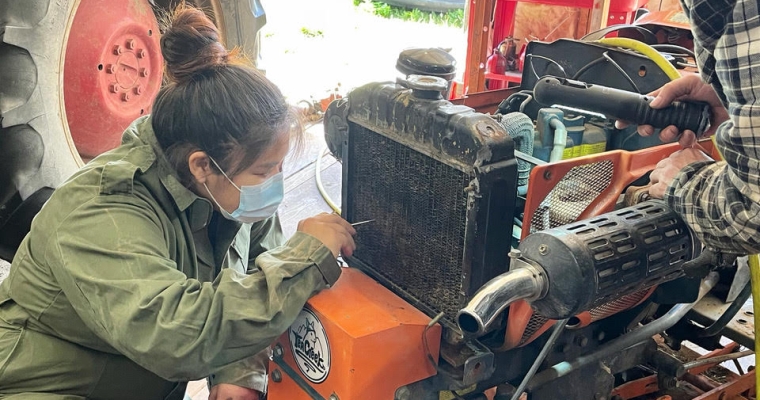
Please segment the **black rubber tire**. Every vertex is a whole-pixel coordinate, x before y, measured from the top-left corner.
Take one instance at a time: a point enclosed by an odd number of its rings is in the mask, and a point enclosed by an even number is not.
[[[9,212],[16,207],[19,200],[24,200],[45,186],[55,188],[83,164],[73,143],[67,125],[63,100],[63,69],[67,37],[79,0],[0,0],[0,230]],[[196,4],[204,8],[212,17],[220,28],[229,47],[238,46],[252,61],[258,57],[258,31],[266,21],[258,0],[195,0]],[[140,0],[153,5],[155,10],[168,9],[176,0]]]
[[[54,1],[50,0],[1,0],[0,5],[0,69],[0,176],[0,207],[6,207],[6,203],[18,193],[25,198],[44,186],[55,187],[75,170],[82,163],[64,126],[61,82],[66,28],[75,0]]]
[[[67,33],[78,3],[74,0],[0,0],[0,99],[0,227],[2,223],[2,210],[10,199],[18,194],[23,200],[42,187],[56,187],[82,164],[67,128],[62,92],[63,61]],[[228,46],[239,46],[250,59],[256,60],[258,53],[257,33],[266,20],[257,0],[196,0],[196,4],[204,8],[220,27]],[[158,7],[170,7],[174,1],[141,0]]]
[[[212,18],[221,31],[225,45],[229,48],[239,47],[250,60],[256,63],[260,52],[260,42],[259,37],[260,29],[266,24],[266,16],[259,0],[188,0],[188,2],[204,9]],[[164,10],[169,10],[176,4],[178,0],[150,0],[153,5]]]
[[[217,18],[217,25],[223,27],[222,31],[224,35],[225,43],[228,48],[239,47],[248,58],[258,67],[259,57],[261,52],[260,47],[260,31],[266,22],[266,16],[259,0],[218,0],[212,1],[206,0],[202,0],[203,3],[218,3],[221,7],[221,15],[218,9],[214,9],[214,14]],[[217,16],[222,15],[221,21]]]

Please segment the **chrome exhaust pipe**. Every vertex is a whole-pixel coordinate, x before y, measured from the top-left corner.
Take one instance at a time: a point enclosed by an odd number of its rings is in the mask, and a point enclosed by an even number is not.
[[[463,334],[481,336],[487,332],[491,325],[504,310],[512,303],[518,300],[523,299],[530,301],[539,299],[546,295],[549,285],[543,269],[520,259],[512,259],[512,270],[494,278],[485,284],[472,298],[465,307],[457,313],[457,324]]]

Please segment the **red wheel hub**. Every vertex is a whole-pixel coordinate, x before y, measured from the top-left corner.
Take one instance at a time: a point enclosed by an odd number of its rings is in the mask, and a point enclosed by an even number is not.
[[[160,49],[158,24],[151,6],[147,0],[116,1],[110,0],[81,0],[74,17],[68,37],[63,75],[63,90],[66,114],[72,138],[81,156],[87,159],[118,146],[124,129],[139,116],[150,113],[153,101],[161,85],[162,59]]]

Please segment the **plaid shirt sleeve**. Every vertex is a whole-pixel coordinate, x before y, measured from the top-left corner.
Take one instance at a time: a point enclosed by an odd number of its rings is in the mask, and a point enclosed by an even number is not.
[[[728,110],[730,119],[721,125],[716,134],[716,143],[725,161],[716,163],[696,163],[684,168],[668,189],[665,198],[671,207],[684,217],[706,246],[726,252],[745,254],[760,252],[760,106],[757,98],[760,93],[760,17],[757,0],[683,0],[682,5],[691,23],[695,38],[695,53],[703,80],[712,85]]]

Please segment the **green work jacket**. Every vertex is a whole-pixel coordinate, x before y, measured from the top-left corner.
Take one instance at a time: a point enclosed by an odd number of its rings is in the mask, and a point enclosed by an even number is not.
[[[0,398],[101,399],[182,399],[187,381],[208,378],[211,384],[230,383],[261,390],[266,386],[265,365],[268,345],[291,325],[309,297],[338,280],[341,270],[329,249],[318,240],[299,231],[284,244],[278,217],[250,225],[213,217],[212,204],[182,186],[156,141],[149,116],[137,120],[124,134],[121,146],[94,159],[58,188],[33,221],[31,231],[18,250],[7,279],[0,286]]]

